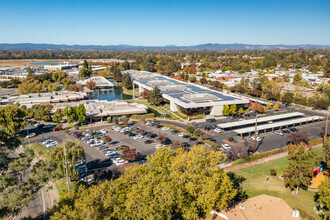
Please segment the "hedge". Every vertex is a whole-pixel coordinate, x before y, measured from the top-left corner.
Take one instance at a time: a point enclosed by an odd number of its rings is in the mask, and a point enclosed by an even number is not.
[[[131,119],[135,119],[138,120],[143,116],[145,118],[154,118],[154,115],[156,114],[152,113],[147,113],[149,114],[139,115],[133,115],[132,114]]]
[[[264,152],[262,153],[256,154],[243,158],[241,158],[232,163],[232,165],[235,165],[244,163],[260,159],[267,157],[271,155],[272,155],[284,152],[287,150],[287,147],[283,148],[282,148],[271,151]]]

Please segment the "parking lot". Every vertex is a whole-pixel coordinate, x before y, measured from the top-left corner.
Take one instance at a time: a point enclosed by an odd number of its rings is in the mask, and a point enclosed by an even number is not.
[[[104,125],[91,127],[87,127],[98,132],[102,129],[106,129],[107,135],[112,138],[112,144],[106,144],[107,149],[114,150],[123,145],[136,149],[142,159],[155,152],[156,146],[160,144],[158,137],[160,136],[164,136],[171,140],[171,144],[176,143],[180,144],[184,143],[192,146],[197,144],[198,140],[193,141],[188,138],[184,138],[177,133],[172,133],[170,129],[166,131],[164,128],[155,126],[148,125],[139,122],[133,126],[138,130],[132,131],[140,136],[143,132],[156,135],[157,137],[150,138],[145,136],[140,139],[134,139],[134,136],[130,136],[121,132],[113,130],[111,125]],[[38,136],[24,140],[23,144],[38,142],[46,138],[55,141],[59,144],[67,140],[74,141],[79,141],[81,146],[84,148],[88,170],[89,174],[96,170],[103,169],[112,169],[116,167],[108,156],[107,156],[100,150],[68,134],[63,131],[57,132],[52,131],[53,127],[45,128],[42,125],[38,127],[30,124],[22,131],[21,135],[25,137],[28,134],[34,133]],[[260,133],[259,135],[262,139],[262,141],[258,141],[256,149],[259,152],[263,152],[283,147],[287,145],[287,133],[282,136],[272,132]],[[250,137],[246,135],[241,138],[237,133],[232,130],[224,131],[218,133],[211,129],[205,134],[210,138],[215,139],[216,143],[220,145],[225,144],[236,144],[228,139],[233,138],[235,142],[239,142],[245,139],[253,146],[254,142]],[[309,139],[316,139],[321,138],[322,127],[325,127],[325,121],[311,123],[300,125],[296,125],[297,129],[306,131],[311,135]],[[195,130],[198,128],[203,129],[207,126],[222,123],[237,121],[239,119],[231,119],[226,117],[216,118],[216,122],[201,122],[194,125]],[[185,129],[189,126],[188,125],[175,121],[158,120],[159,122],[176,126]],[[312,112],[303,110],[306,115],[316,115]],[[87,129],[86,127],[82,127],[79,131],[71,130],[70,133],[77,132]],[[152,140],[151,143],[145,143],[146,140]]]

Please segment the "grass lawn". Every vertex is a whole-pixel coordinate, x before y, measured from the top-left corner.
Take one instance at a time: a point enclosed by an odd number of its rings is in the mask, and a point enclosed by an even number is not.
[[[243,185],[244,189],[250,197],[254,197],[258,195],[265,194],[278,197],[284,199],[288,203],[291,208],[296,207],[301,210],[316,218],[321,219],[314,213],[313,208],[315,204],[314,199],[314,192],[309,191],[299,190],[299,195],[292,195],[289,189],[284,187],[267,185]],[[251,166],[234,171],[238,175],[243,176],[247,180],[244,182],[253,182],[262,183],[266,182],[266,176],[269,176],[269,183],[280,184],[284,184],[282,180],[277,177],[282,174],[289,162],[286,156],[275,160]],[[321,147],[314,148],[319,156],[325,157]],[[273,178],[269,173],[270,169],[276,169],[278,176]]]
[[[45,158],[47,158],[48,157],[49,149],[45,147],[40,144],[36,143],[32,143],[30,147],[30,148],[34,151],[35,157],[39,157],[38,151],[39,152],[43,153],[40,155]],[[28,147],[29,147],[29,145],[25,145]]]
[[[147,106],[149,108],[153,109],[153,110],[158,112],[160,115],[163,114],[171,115],[172,117],[171,119],[175,120],[178,119],[172,112],[165,110],[167,109],[161,108],[159,107],[151,104],[146,101],[133,101],[139,104],[143,104]]]
[[[127,90],[129,89],[124,89],[123,92],[124,94],[133,96],[133,89]],[[137,87],[135,90],[135,96],[136,98],[140,97],[140,94]]]
[[[64,192],[67,192],[67,185],[66,178],[62,178],[58,180],[55,183],[59,193],[60,194]],[[70,189],[71,190],[73,190],[75,187],[77,183],[75,182],[71,182],[69,183]]]

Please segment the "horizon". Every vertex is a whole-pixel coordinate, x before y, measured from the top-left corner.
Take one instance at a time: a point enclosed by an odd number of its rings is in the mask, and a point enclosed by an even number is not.
[[[63,0],[46,2],[39,0],[30,1],[15,0],[0,2],[4,17],[11,18],[2,23],[2,30],[4,34],[0,36],[0,42],[11,44],[25,43],[44,44],[89,45],[108,45],[159,46],[176,45],[185,46],[205,44],[212,42],[219,44],[235,44],[227,42],[240,42],[236,44],[271,45],[296,45],[305,44],[330,45],[330,29],[326,28],[330,20],[330,2],[325,0],[311,2],[307,0],[296,0],[288,2],[284,0],[275,1],[262,1],[258,0],[250,1],[239,0],[234,2],[212,0],[208,1],[191,1],[187,0],[179,1],[160,1],[144,0],[137,2],[130,0],[123,2],[99,0],[95,1],[87,0],[82,1],[74,0],[67,2]]]

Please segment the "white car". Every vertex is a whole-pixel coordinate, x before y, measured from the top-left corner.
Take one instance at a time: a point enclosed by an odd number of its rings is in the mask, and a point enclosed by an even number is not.
[[[186,135],[185,133],[179,133],[178,136],[182,137]]]
[[[26,136],[26,138],[30,138],[36,136],[36,134],[34,133],[30,133],[30,134]]]
[[[40,123],[35,123],[34,126],[36,127],[40,126]]]
[[[114,130],[118,127],[116,126],[115,126],[110,127]]]
[[[241,118],[240,117],[239,121],[245,121],[245,119]]]
[[[167,127],[162,127],[163,132],[164,131],[169,130],[169,128]]]
[[[214,132],[219,133],[223,132],[218,128],[216,128],[215,127]]]
[[[133,139],[136,139],[134,140],[138,139],[142,139],[144,137],[141,135],[136,135],[136,137],[135,135]]]
[[[117,153],[114,151],[109,150],[111,151],[106,151],[105,154],[105,156],[109,156],[114,153]]]
[[[46,124],[48,125],[44,125],[43,128],[45,129],[50,128],[54,126],[53,124]]]
[[[95,146],[99,146],[103,144],[103,141],[96,140],[93,144],[90,144],[90,146],[94,147]]]
[[[231,149],[232,148],[228,145],[230,144],[223,144],[221,145],[224,150],[226,150],[226,151]]]
[[[118,127],[117,126],[114,130],[118,132],[122,129]]]
[[[151,121],[147,121],[146,124],[147,125],[152,125],[152,122]]]
[[[283,136],[284,135],[282,131],[275,131],[274,133],[278,135]]]
[[[99,131],[103,134],[107,133],[108,132],[104,129],[102,129]]]
[[[257,136],[256,139],[259,143],[262,139],[261,137]],[[252,138],[250,139],[255,140],[255,137],[253,136],[250,137]]]
[[[155,147],[156,149],[162,147],[163,147],[165,146],[161,144],[157,144]]]

